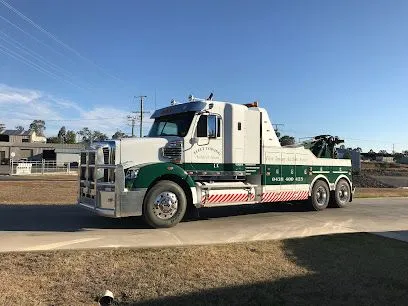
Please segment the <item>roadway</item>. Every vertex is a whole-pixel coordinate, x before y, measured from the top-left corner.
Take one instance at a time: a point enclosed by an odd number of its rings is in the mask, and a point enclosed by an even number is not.
[[[341,209],[327,209],[321,212],[308,211],[302,205],[274,204],[225,207],[201,209],[199,218],[187,220],[170,229],[148,229],[140,218],[112,219],[95,216],[89,212],[72,205],[0,205],[0,252],[15,251],[28,251],[62,249],[135,247],[153,247],[236,242],[301,237],[336,233],[369,232],[406,241],[408,242],[408,198],[383,198],[379,199],[357,199],[349,207]]]

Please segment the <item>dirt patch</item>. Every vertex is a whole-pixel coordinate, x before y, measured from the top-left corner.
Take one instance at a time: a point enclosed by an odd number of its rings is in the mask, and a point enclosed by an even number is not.
[[[366,174],[362,173],[361,173],[357,175],[353,175],[353,185],[357,188],[392,188],[392,186],[381,182],[378,180]]]
[[[393,163],[382,163],[374,162],[368,163],[365,162],[361,163],[362,173],[369,175],[378,176],[407,176],[408,178],[408,165]]]
[[[44,175],[14,175],[12,176],[8,175],[0,176],[0,181],[78,181],[78,175],[68,175],[46,174]]]
[[[396,188],[356,188],[355,198],[367,198],[386,197],[408,197],[408,189]]]
[[[111,289],[120,305],[181,305],[224,305],[293,304],[298,305],[359,304],[368,305],[401,304],[407,300],[408,244],[367,234],[343,234],[286,240],[212,246],[204,246],[135,250],[124,249],[114,250],[92,250],[0,254],[0,305],[96,305],[95,300],[106,289]]]
[[[0,204],[73,204],[77,202],[78,185],[77,181],[61,181],[57,180],[53,181],[47,181],[35,180],[33,181],[0,181]]]

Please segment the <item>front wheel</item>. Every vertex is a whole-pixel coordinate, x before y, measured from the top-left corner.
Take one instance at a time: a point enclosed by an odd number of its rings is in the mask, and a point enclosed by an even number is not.
[[[330,199],[330,191],[328,186],[325,181],[319,180],[313,185],[312,192],[310,199],[311,208],[314,210],[319,211],[324,209],[328,206]]]
[[[145,198],[143,206],[143,215],[146,222],[154,228],[168,228],[174,226],[181,221],[186,211],[187,203],[186,195],[180,186],[172,181],[164,180],[154,185],[148,192]]]

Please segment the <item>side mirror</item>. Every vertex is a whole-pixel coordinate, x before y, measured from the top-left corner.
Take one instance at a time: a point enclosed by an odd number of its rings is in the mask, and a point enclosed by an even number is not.
[[[199,142],[198,137],[194,137],[190,139],[190,144],[195,145],[193,144],[197,144]]]

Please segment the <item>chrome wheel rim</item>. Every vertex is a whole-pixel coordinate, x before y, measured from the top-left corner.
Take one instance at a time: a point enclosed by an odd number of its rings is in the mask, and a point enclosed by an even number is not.
[[[177,197],[174,193],[167,191],[160,193],[156,198],[154,203],[153,210],[154,215],[160,219],[165,220],[167,220],[173,217],[177,211],[178,207],[178,201]]]
[[[344,185],[344,184],[340,186],[338,193],[338,198],[340,202],[344,202],[348,201],[349,197],[349,191],[346,185]]]
[[[319,186],[316,191],[315,197],[316,203],[320,206],[322,206],[326,204],[327,194],[327,192],[325,188],[321,186]]]

